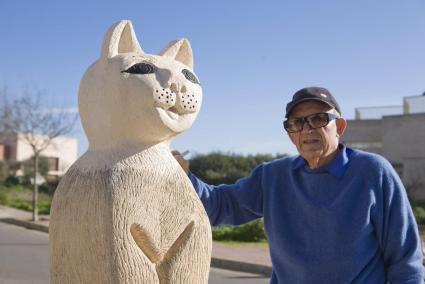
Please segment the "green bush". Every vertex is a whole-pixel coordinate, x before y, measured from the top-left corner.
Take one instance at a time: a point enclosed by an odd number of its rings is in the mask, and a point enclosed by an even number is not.
[[[0,184],[0,204],[28,211],[32,211],[33,208],[32,203],[32,189],[27,186],[23,185],[11,185],[5,186]],[[39,193],[38,204],[38,212],[41,214],[49,214],[50,210],[51,202],[51,197],[44,193]]]
[[[10,176],[6,178],[4,184],[9,187],[13,187],[22,184],[26,183],[25,182],[23,177],[11,176]]]
[[[262,154],[244,156],[236,154],[226,154],[219,152],[214,152],[203,156],[203,154],[194,156],[190,161],[190,170],[199,178],[207,183],[215,185],[225,183],[233,183],[240,178],[249,175],[252,170],[258,165],[265,162],[285,156],[285,154],[267,155],[260,155]]]
[[[4,161],[0,161],[0,182],[4,182],[4,181],[7,177],[9,173],[9,168],[8,164]]]
[[[263,219],[260,219],[253,221],[244,225],[238,226],[234,226],[224,225],[213,228],[212,233],[214,240],[221,241],[231,241],[252,242],[256,242],[261,241],[266,239],[264,231],[264,226]]]
[[[59,181],[60,180],[55,180],[57,181],[49,181],[39,186],[39,192],[42,192],[47,194],[52,197],[58,185]]]
[[[414,205],[413,210],[417,223],[421,225],[425,225],[425,208],[420,206],[415,206]]]

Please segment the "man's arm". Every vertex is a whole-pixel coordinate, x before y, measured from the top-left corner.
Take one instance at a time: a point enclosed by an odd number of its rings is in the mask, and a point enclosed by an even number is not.
[[[236,225],[243,224],[263,216],[263,195],[261,183],[261,176],[262,174],[261,165],[252,172],[250,176],[240,179],[234,184],[224,184],[216,186],[210,185],[205,183],[196,177],[193,173],[189,173],[189,177],[198,195],[202,202],[209,217],[211,224],[214,226],[221,224],[229,224]]]
[[[396,173],[388,163],[384,169],[382,180],[381,202],[377,202],[376,215],[379,217],[375,218],[377,235],[381,248],[387,275],[387,280],[391,283],[424,283],[424,272],[420,238],[418,232],[417,225],[403,185]]]
[[[198,195],[201,200],[208,215],[211,223],[214,226],[221,224],[228,224],[239,225],[261,217],[263,213],[262,170],[262,166],[258,166],[251,174],[250,176],[240,179],[234,184],[221,185],[215,186],[207,184],[202,181],[189,171],[189,162],[177,151],[172,151],[173,155],[188,175]]]

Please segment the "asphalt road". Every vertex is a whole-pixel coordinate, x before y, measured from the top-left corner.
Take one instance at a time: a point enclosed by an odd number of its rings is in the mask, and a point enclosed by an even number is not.
[[[268,284],[269,279],[263,276],[252,274],[243,273],[232,271],[213,268],[210,271],[209,284]]]
[[[0,284],[40,284],[49,283],[48,250],[48,234],[7,224],[0,222]],[[262,284],[268,283],[268,279],[261,276],[212,268],[210,273],[209,284]]]
[[[48,236],[46,233],[30,230],[16,226],[7,224],[0,222],[0,284],[23,284],[32,283],[36,284],[43,283],[49,283],[48,250]]]

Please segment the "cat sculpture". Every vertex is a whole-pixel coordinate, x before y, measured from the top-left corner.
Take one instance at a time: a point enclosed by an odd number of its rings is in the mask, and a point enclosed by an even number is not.
[[[173,41],[158,55],[147,54],[141,49],[130,21],[124,20],[113,25],[105,36],[100,58],[89,67],[81,80],[79,92],[79,111],[83,127],[89,142],[88,150],[75,162],[62,179],[56,191],[52,202],[49,238],[51,283],[147,283],[206,284],[208,280],[212,244],[210,223],[202,205],[187,176],[170,152],[170,142],[178,135],[191,127],[199,111],[202,100],[202,90],[199,80],[193,72],[193,58],[190,43],[185,39]]]

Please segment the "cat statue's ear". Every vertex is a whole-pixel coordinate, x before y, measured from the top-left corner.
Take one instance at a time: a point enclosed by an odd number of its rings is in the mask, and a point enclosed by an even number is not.
[[[144,53],[140,46],[134,31],[131,21],[127,20],[123,20],[116,23],[110,27],[105,36],[102,48],[101,54],[101,58],[111,58],[121,53],[135,52],[136,53]]]
[[[169,43],[160,53],[160,55],[173,58],[174,59],[184,64],[193,70],[193,57],[191,45],[187,39],[178,39],[180,40],[175,40]]]

